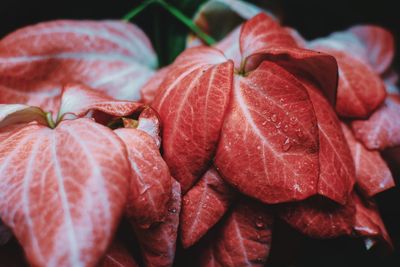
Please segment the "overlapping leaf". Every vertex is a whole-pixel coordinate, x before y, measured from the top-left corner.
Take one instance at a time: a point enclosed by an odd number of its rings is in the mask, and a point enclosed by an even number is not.
[[[181,208],[181,192],[179,183],[173,179],[172,182],[172,196],[170,201],[168,204],[168,211],[164,221],[158,225],[154,225],[148,229],[139,228],[134,221],[132,224],[140,245],[143,259],[146,267],[165,266],[172,266],[175,256],[175,252],[179,220],[179,216]]]
[[[151,76],[157,63],[156,57],[149,41],[142,31],[134,25],[120,21],[78,21],[60,20],[37,24],[23,28],[3,38],[0,42],[0,103],[20,103],[40,107],[46,110],[57,111],[60,99],[61,88],[65,83],[78,82],[88,85],[118,99],[129,100],[138,100],[140,96],[139,89]]]
[[[382,106],[377,110],[366,120],[354,120],[351,124],[355,137],[359,140],[369,149],[377,149],[381,150],[388,147],[392,147],[400,145],[400,96],[392,94],[388,96]]]
[[[355,166],[355,175],[358,187],[369,197],[386,190],[394,186],[394,181],[390,170],[378,151],[370,150],[366,149],[363,144],[359,142],[354,138],[353,134],[349,128],[344,124],[342,124],[343,133],[344,133],[348,144],[351,150]]]
[[[318,123],[319,147],[319,170],[318,193],[331,199],[341,204],[346,204],[348,198],[353,188],[355,173],[354,163],[352,159],[351,153],[341,129],[340,122],[331,106],[315,85],[303,79],[302,83],[307,90],[314,108]]]
[[[216,238],[213,240],[202,250],[200,266],[264,266],[269,254],[272,238],[272,231],[273,217],[267,209],[258,203],[250,201],[242,200],[234,206],[229,215],[218,230],[216,234]]]
[[[256,198],[267,203],[277,203],[303,199],[315,194],[318,180],[318,141],[317,122],[311,102],[305,89],[295,77],[274,63],[264,61],[260,66],[246,77],[236,76],[231,103],[226,115],[214,163],[224,179],[245,194]]]
[[[219,175],[217,171],[213,168],[210,168],[203,176],[183,197],[182,208],[180,220],[181,239],[184,247],[188,247],[194,244],[209,231],[209,229],[217,223],[227,211],[234,197],[234,192]]]
[[[171,170],[172,175],[181,183],[183,193],[187,191],[203,174],[207,170],[208,164],[215,150],[226,109],[229,101],[230,91],[232,86],[233,64],[225,58],[221,52],[211,48],[202,47],[189,49],[182,53],[172,66],[166,78],[161,85],[160,91],[152,105],[159,113],[163,126],[163,156]]]

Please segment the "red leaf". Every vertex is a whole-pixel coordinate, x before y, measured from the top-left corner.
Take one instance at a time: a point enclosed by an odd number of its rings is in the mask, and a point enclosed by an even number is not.
[[[143,102],[147,104],[151,104],[153,101],[159,90],[161,84],[166,77],[169,71],[170,67],[166,66],[158,70],[147,82],[141,89],[141,98]]]
[[[169,167],[173,176],[181,183],[183,193],[187,191],[203,174],[207,169],[208,163],[211,159],[218,141],[221,127],[229,99],[233,73],[233,63],[226,60],[222,53],[212,48],[201,47],[188,49],[180,55],[171,68],[167,77],[161,85],[159,93],[156,97],[153,106],[159,112],[163,127],[163,156]]]
[[[123,245],[115,241],[114,241],[108,249],[107,253],[105,254],[104,258],[98,266],[99,267],[138,267],[138,265],[134,259]]]
[[[356,120],[351,123],[352,129],[356,138],[361,141],[369,149],[377,149],[382,150],[386,148],[400,145],[400,96],[396,95],[389,95],[382,106],[377,110],[366,120]]]
[[[366,117],[369,115],[381,105],[386,96],[385,87],[381,78],[375,73],[371,67],[351,55],[338,51],[324,49],[323,51],[335,56],[339,66],[339,79],[338,92],[336,106],[336,110],[340,116],[351,117]]]
[[[360,189],[364,193],[369,197],[373,196],[394,186],[395,186],[393,178],[390,170],[378,151],[370,150],[366,149],[363,144],[359,142],[354,138],[353,134],[349,128],[344,124],[342,124],[343,133],[344,133],[348,144],[351,150],[355,165],[356,177],[357,184]]]
[[[71,121],[63,121],[54,130],[34,123],[23,125],[13,125],[0,129],[0,193],[0,216],[5,224],[11,228],[24,250],[31,265],[36,266],[93,266],[106,249],[117,225],[126,203],[128,183],[131,175],[124,145],[111,130],[88,119],[78,119]]]
[[[319,168],[318,193],[327,197],[341,204],[346,204],[348,198],[353,188],[355,173],[354,164],[350,150],[347,144],[341,128],[340,122],[329,103],[319,91],[316,86],[302,79],[302,83],[307,90],[314,108],[318,123],[319,141]]]
[[[332,238],[344,235],[350,235],[353,230],[355,209],[354,204],[350,197],[348,203],[344,206],[334,203],[322,198],[311,198],[304,201],[289,204],[280,210],[280,217],[298,231],[308,236],[321,239]]]
[[[355,192],[353,195],[353,200],[355,204],[356,211],[355,218],[355,223],[354,228],[356,235],[364,238],[365,244],[368,250],[379,242],[383,243],[389,250],[393,250],[393,245],[391,240],[385,228],[385,226],[381,218],[377,207],[373,200],[369,200],[361,199]]]
[[[61,104],[58,116],[60,118],[66,114],[73,114],[76,116],[81,117],[85,115],[90,111],[99,111],[117,117],[127,116],[133,113],[143,106],[142,104],[130,101],[119,101],[101,92],[92,89],[86,86],[79,84],[68,84],[63,88]]]
[[[383,58],[376,53],[386,53],[380,50],[379,41],[375,43],[372,42],[364,43],[366,36],[365,34],[371,30],[376,33],[384,33],[379,30],[376,31],[366,26],[359,26],[348,32],[343,32],[335,33],[325,38],[317,39],[309,43],[308,47],[327,53],[335,57],[339,66],[339,74],[338,97],[336,105],[336,109],[339,115],[347,117],[366,117],[370,114],[383,102],[386,95],[383,82],[374,68],[388,67],[383,62],[388,60]],[[370,61],[379,65],[371,65]]]
[[[0,103],[22,103],[40,107],[46,110],[57,111],[58,99],[63,84],[71,82],[80,82],[104,92],[118,99],[136,100],[140,98],[139,89],[150,77],[157,62],[154,52],[149,41],[142,31],[132,24],[120,21],[75,21],[62,20],[48,22],[26,27],[8,35],[0,41]]]
[[[392,244],[381,219],[375,203],[371,200],[366,200],[361,198],[354,190],[346,206],[341,206],[334,203],[329,203],[323,199],[309,199],[305,201],[291,204],[282,210],[280,216],[293,227],[304,234],[316,238],[331,238],[343,235],[349,235],[353,233],[357,236],[364,238],[367,249],[376,244],[377,241],[381,241],[390,248],[392,248]]]
[[[180,218],[180,226],[182,243],[185,248],[189,247],[196,243],[201,238],[221,219],[228,209],[232,201],[234,194],[233,190],[225,183],[214,168],[210,168],[198,182],[183,196],[182,210]]]
[[[208,247],[204,247],[201,256],[200,266],[264,266],[269,254],[271,243],[273,217],[266,208],[256,202],[241,200],[234,208],[218,230],[216,237],[208,244]]]
[[[235,76],[234,92],[226,115],[215,159],[215,164],[222,177],[243,193],[267,203],[277,203],[287,201],[303,199],[315,194],[317,190],[318,174],[318,143],[317,123],[310,99],[304,87],[290,74],[282,68],[273,63],[265,61],[255,70],[246,77]]]
[[[273,61],[284,67],[288,70],[295,73],[305,73],[317,82],[325,94],[332,103],[335,103],[337,82],[337,65],[336,61],[332,56],[312,51],[299,48],[296,41],[290,34],[288,30],[281,26],[272,18],[265,14],[259,14],[247,22],[243,25],[240,37],[240,49],[242,56],[241,71],[247,72],[255,69],[262,61],[267,60]]]
[[[240,50],[242,54],[242,60],[248,61],[248,57],[253,56],[270,48],[276,48],[278,47],[283,48],[292,47],[296,47],[296,43],[294,39],[281,27],[277,21],[271,17],[263,13],[262,12],[245,23],[242,28],[240,38]],[[253,65],[252,68],[246,67],[244,69],[248,71],[258,66]],[[244,62],[247,66],[248,62]]]
[[[127,210],[128,216],[132,218],[139,227],[148,228],[154,223],[163,221],[167,211],[167,206],[171,196],[171,178],[168,167],[161,157],[158,147],[152,138],[146,133],[136,129],[121,128],[114,131],[126,145],[128,152],[128,156],[134,175],[130,182],[130,193],[128,197],[128,206]]]
[[[173,179],[172,184],[172,197],[169,204],[167,216],[163,222],[148,229],[144,229],[137,227],[135,223],[132,223],[140,245],[141,247],[143,259],[146,267],[159,266],[172,266],[174,259],[179,221],[179,217],[181,206],[181,192],[179,183]]]

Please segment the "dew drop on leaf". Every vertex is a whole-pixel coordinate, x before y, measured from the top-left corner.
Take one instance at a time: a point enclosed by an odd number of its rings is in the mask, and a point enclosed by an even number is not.
[[[257,228],[263,228],[264,226],[263,218],[260,216],[258,216],[256,220],[255,224]]]
[[[276,122],[277,120],[277,115],[276,114],[272,114],[271,118],[272,122]]]
[[[291,145],[290,139],[288,138],[287,137],[282,146],[282,148],[284,151],[288,151],[290,149]]]

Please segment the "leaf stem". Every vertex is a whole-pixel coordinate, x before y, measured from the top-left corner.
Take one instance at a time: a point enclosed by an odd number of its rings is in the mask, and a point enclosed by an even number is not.
[[[140,13],[148,6],[153,3],[157,1],[158,0],[145,0],[147,1],[143,1],[142,4],[141,4],[132,10],[127,14],[123,17],[124,22],[125,21],[129,21],[134,17]]]
[[[174,16],[190,29],[201,39],[208,45],[213,45],[216,41],[210,36],[204,32],[189,18],[178,9],[170,4],[166,2],[163,0],[157,0],[157,2]]]
[[[54,121],[52,116],[52,112],[47,112],[45,113],[47,122],[50,128],[54,129],[56,125]]]
[[[185,25],[192,31],[202,40],[208,45],[213,45],[216,41],[210,36],[204,32],[189,18],[178,9],[170,4],[163,0],[146,0],[140,5],[131,11],[126,15],[122,18],[126,21],[128,21],[141,12],[148,6],[153,3],[157,3],[165,9],[171,14]]]

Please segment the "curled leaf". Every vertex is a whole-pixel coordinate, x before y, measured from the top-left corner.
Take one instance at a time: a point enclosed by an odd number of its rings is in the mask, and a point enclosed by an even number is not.
[[[217,171],[213,168],[210,168],[196,184],[183,196],[182,209],[180,219],[181,239],[184,247],[188,247],[194,244],[210,230],[222,217],[227,211],[234,197],[234,192],[219,175]]]

